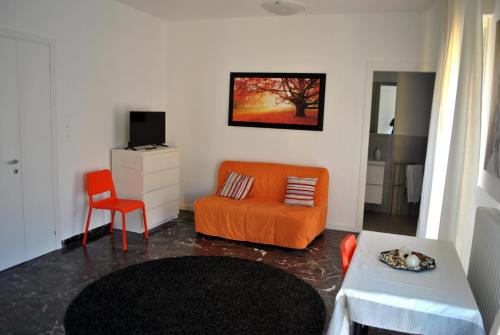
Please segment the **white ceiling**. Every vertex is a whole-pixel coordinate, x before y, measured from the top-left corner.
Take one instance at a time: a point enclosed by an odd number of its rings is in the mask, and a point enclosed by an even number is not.
[[[273,16],[263,9],[261,5],[264,0],[117,0],[135,8],[166,20],[185,20],[219,18]],[[423,12],[442,0],[299,0],[306,5],[306,12],[300,15],[330,14],[343,13],[369,13],[392,12]]]

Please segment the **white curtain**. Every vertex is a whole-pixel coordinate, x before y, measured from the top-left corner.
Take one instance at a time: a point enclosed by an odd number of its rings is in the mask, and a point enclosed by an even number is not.
[[[437,119],[431,120],[429,143],[436,143],[428,147],[427,169],[423,187],[427,196],[423,197],[421,207],[421,223],[419,231],[420,236],[443,239],[454,241],[464,268],[467,269],[470,252],[475,212],[475,198],[479,169],[481,114],[482,50],[482,26],[481,1],[471,0],[448,0],[448,22],[446,42],[440,58],[435,92],[436,96],[432,117]]]
[[[449,150],[458,83],[458,75],[460,67],[464,12],[464,0],[449,0],[448,5],[448,15],[446,29],[439,57],[434,93],[434,97],[429,130],[428,143],[422,192],[421,204],[417,236],[438,239],[440,220]]]

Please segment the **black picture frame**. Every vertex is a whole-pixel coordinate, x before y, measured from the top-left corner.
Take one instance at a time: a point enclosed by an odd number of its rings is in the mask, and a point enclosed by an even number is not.
[[[325,97],[326,75],[325,73],[265,73],[243,72],[230,72],[230,86],[228,118],[228,126],[250,127],[267,128],[290,129],[316,131],[323,131],[324,107]],[[317,104],[317,120],[316,124],[279,123],[269,122],[261,122],[234,120],[234,113],[235,81],[239,78],[283,79],[315,79],[319,80],[319,88]],[[304,112],[311,109],[306,107],[301,110]]]

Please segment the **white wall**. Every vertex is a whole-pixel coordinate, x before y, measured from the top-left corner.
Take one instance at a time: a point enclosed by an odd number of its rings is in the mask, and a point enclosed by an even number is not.
[[[438,1],[435,5],[425,12],[423,16],[424,24],[423,42],[421,51],[422,53],[421,57],[425,59],[432,59],[437,60],[442,46],[443,48],[442,42],[445,35],[447,11],[447,1]]]
[[[431,34],[426,27],[437,27],[442,17],[438,14],[391,14],[279,17],[175,22],[167,23],[111,0],[0,0],[0,27],[34,34],[53,39],[56,44],[56,93],[60,212],[61,226],[57,235],[62,239],[82,232],[86,211],[86,199],[84,191],[84,172],[109,167],[111,148],[125,145],[127,138],[127,112],[131,109],[167,110],[167,140],[182,147],[182,180],[183,198],[188,207],[197,198],[213,191],[217,164],[224,159],[260,160],[329,167],[331,175],[329,227],[354,230],[355,223],[360,160],[366,69],[368,61],[402,62],[435,61],[438,47],[435,30]],[[326,72],[327,76],[324,132],[227,127],[229,76],[230,71]],[[92,228],[108,221],[102,213],[95,213]]]
[[[128,111],[133,108],[165,110],[166,92],[166,39],[165,22],[112,0],[0,0],[0,27],[38,35],[54,40],[56,45],[56,103],[57,115],[60,216],[61,226],[57,234],[62,239],[83,232],[87,200],[84,192],[84,173],[92,170],[110,167],[110,148],[125,145],[127,140]],[[94,214],[93,227],[105,223],[103,212]]]
[[[171,144],[182,146],[182,186],[184,203],[188,208],[195,199],[213,192],[216,169],[221,160],[230,159],[279,162],[328,167],[331,176],[328,227],[355,231],[362,133],[366,70],[368,61],[405,62],[436,61],[438,43],[427,39],[424,23],[430,20],[422,14],[375,14],[371,15],[304,16],[170,22],[167,26],[167,102],[167,138]],[[269,72],[327,72],[324,132],[231,127],[227,126],[229,75],[230,71]]]

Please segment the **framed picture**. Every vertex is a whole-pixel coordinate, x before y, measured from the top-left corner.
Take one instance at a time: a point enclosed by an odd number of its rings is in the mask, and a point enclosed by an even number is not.
[[[230,73],[230,93],[228,126],[258,127],[323,131],[323,120],[326,74],[310,73]]]

